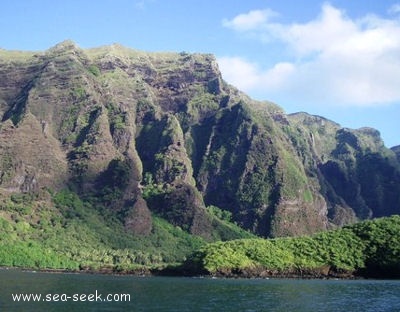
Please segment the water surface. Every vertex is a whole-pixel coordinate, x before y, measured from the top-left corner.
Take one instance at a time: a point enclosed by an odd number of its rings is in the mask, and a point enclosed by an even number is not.
[[[0,270],[0,311],[163,311],[283,311],[287,312],[292,311],[363,311],[400,311],[400,281],[362,280],[334,280],[258,279],[225,279],[166,277],[143,277],[83,274],[39,273],[14,270]],[[11,294],[41,294],[41,302],[14,302]],[[106,302],[104,297],[110,293],[114,297],[122,302]],[[55,295],[58,301],[45,301]],[[84,301],[73,301],[83,294]],[[95,301],[95,293],[104,301]],[[123,297],[123,293],[130,296],[130,301]],[[87,301],[92,293],[92,301]]]

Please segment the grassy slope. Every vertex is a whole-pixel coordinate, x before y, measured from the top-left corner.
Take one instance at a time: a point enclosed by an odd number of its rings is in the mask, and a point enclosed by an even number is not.
[[[214,243],[207,244],[203,239],[189,234],[178,227],[173,226],[161,218],[153,215],[153,230],[149,236],[135,236],[126,232],[119,220],[103,207],[94,207],[90,203],[81,201],[74,193],[65,191],[46,198],[33,198],[27,195],[15,195],[0,201],[0,265],[35,268],[74,269],[108,269],[126,271],[144,267],[149,268],[163,267],[175,263],[181,263],[191,254],[188,263],[195,264],[198,271],[214,274],[240,272],[257,268],[256,272],[261,272],[260,268],[273,274],[308,272],[324,272],[329,275],[329,270],[352,272],[362,272],[370,276],[400,276],[400,216],[395,216],[367,221],[333,231],[319,233],[314,235],[294,238],[262,239],[252,237],[249,233],[241,231],[233,224],[228,222],[229,216],[221,215],[222,211],[215,207],[208,209],[215,223]],[[223,239],[228,240],[236,237],[248,237],[243,239],[235,239],[223,242],[218,240]]]
[[[361,272],[369,276],[375,276],[396,277],[400,276],[400,216],[392,216],[363,222],[334,231],[324,232],[311,236],[292,238],[281,238],[268,240],[262,239],[243,239],[224,242],[219,242],[207,245],[194,254],[190,260],[199,271],[207,272],[211,274],[238,273],[257,268],[272,273],[283,273],[320,272],[326,270],[325,275],[332,269],[336,272],[345,271],[351,273]]]
[[[105,268],[124,271],[144,267],[162,267],[168,264],[183,262],[188,255],[205,244],[204,239],[189,234],[178,227],[172,225],[160,217],[153,215],[153,231],[147,236],[136,236],[126,231],[120,221],[105,207],[95,207],[92,203],[83,201],[73,193],[66,190],[50,196],[46,191],[41,197],[19,194],[1,197],[0,212],[0,265],[34,268],[74,269],[101,269]],[[213,215],[216,230],[213,234],[214,240],[253,236],[234,225]]]

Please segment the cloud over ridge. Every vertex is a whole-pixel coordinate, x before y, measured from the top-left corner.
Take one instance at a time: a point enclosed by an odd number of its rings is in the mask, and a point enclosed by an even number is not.
[[[247,13],[242,13],[231,19],[223,19],[223,26],[241,34],[252,33],[251,40],[258,40],[265,45],[271,44],[270,40],[280,42],[291,55],[289,59],[278,60],[271,68],[263,68],[258,64],[237,56],[219,58],[220,66],[225,79],[245,91],[263,90],[272,94],[292,93],[309,101],[319,101],[324,100],[341,105],[366,106],[386,105],[400,100],[400,89],[398,85],[400,78],[400,19],[394,15],[400,12],[400,6],[395,5],[388,9],[390,16],[384,17],[370,14],[358,19],[352,19],[344,11],[326,3],[322,5],[320,14],[312,20],[302,23],[281,23],[273,21],[279,15],[269,9],[251,11]]]

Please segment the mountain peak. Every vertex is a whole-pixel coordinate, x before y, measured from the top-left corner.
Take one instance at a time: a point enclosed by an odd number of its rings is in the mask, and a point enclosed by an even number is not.
[[[10,62],[0,72],[0,192],[25,192],[49,188],[73,186],[81,194],[90,194],[104,202],[128,229],[136,231],[141,219],[148,225],[144,230],[150,230],[149,211],[159,212],[174,225],[195,233],[205,233],[213,224],[204,207],[212,205],[231,213],[233,220],[243,227],[263,236],[281,236],[305,234],[365,218],[396,213],[399,207],[400,175],[393,159],[387,161],[388,150],[384,147],[377,131],[369,129],[349,130],[330,120],[302,112],[288,115],[276,104],[255,101],[223,81],[214,56],[206,54],[137,51],[118,44],[83,50],[69,39],[56,45],[38,57],[32,57],[26,62]],[[14,54],[10,52],[6,58],[11,59]]]
[[[288,117],[293,120],[296,120],[308,125],[313,124],[318,124],[322,125],[329,124],[332,126],[337,127],[342,127],[337,123],[331,120],[321,116],[317,115],[313,115],[306,112],[297,112],[295,113],[288,114]]]
[[[73,41],[68,39],[56,44],[56,45],[47,50],[48,52],[53,53],[65,52],[68,51],[81,50],[77,44]]]

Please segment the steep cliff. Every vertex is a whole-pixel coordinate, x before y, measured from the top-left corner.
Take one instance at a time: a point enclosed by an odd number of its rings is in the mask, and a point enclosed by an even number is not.
[[[400,165],[394,151],[385,148],[378,132],[371,128],[348,129],[321,117],[301,113],[288,115],[274,103],[255,101],[223,81],[214,56],[206,54],[168,53],[148,53],[129,49],[116,45],[84,50],[67,40],[42,53],[0,51],[0,187],[2,196],[18,193],[56,192],[68,188],[85,200],[89,200],[107,209],[125,226],[125,230],[136,235],[148,235],[153,229],[152,215],[156,214],[172,224],[209,240],[225,231],[215,221],[207,206],[216,206],[231,213],[232,220],[242,227],[262,236],[281,236],[306,234],[368,218],[400,213]],[[217,227],[219,234],[212,234]]]
[[[398,160],[400,160],[400,145],[396,146],[395,146],[390,149],[396,154]]]

